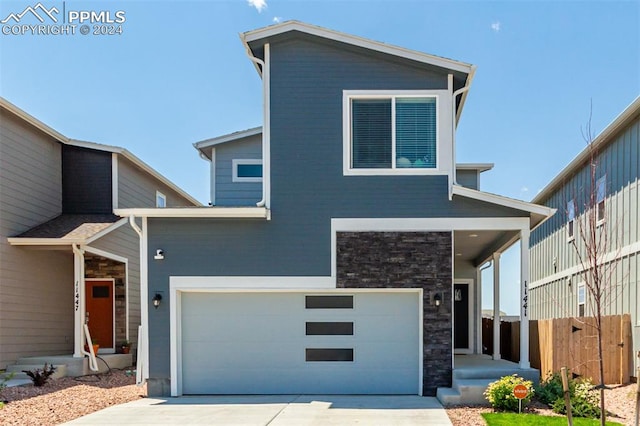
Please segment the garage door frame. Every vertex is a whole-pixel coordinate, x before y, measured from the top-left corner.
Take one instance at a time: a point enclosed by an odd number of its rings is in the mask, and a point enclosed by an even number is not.
[[[291,292],[319,294],[324,293],[343,293],[347,294],[366,293],[415,293],[417,297],[419,318],[418,331],[418,376],[416,382],[416,394],[422,397],[423,378],[423,288],[336,288],[334,283],[330,277],[196,277],[170,276],[169,302],[170,314],[170,369],[171,393],[172,397],[182,396],[182,356],[181,319],[182,293],[188,292],[225,293],[264,293],[269,292],[284,293]]]

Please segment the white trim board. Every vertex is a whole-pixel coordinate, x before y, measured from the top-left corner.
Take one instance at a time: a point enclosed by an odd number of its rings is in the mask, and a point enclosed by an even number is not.
[[[530,283],[529,289],[531,289],[545,285],[555,281],[568,278],[579,273],[583,272],[584,268],[580,265],[573,266]],[[612,251],[604,255],[599,259],[598,264],[600,265],[612,262],[617,260],[640,252],[640,241],[635,242],[623,247],[618,250]],[[536,250],[535,247],[530,250],[532,251]]]
[[[195,218],[199,217],[212,218],[244,218],[269,219],[270,213],[268,209],[264,207],[184,207],[169,207],[165,208],[140,208],[118,209],[113,212],[117,215],[124,217],[132,216],[141,217],[176,217]]]

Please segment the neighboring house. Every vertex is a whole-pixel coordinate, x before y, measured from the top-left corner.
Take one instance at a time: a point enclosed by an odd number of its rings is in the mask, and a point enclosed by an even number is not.
[[[455,160],[455,132],[475,69],[470,65],[293,21],[241,34],[241,39],[264,84],[264,126],[197,143],[196,147],[211,163],[212,207],[196,209],[117,209],[116,214],[143,219],[143,263],[149,270],[143,283],[142,320],[146,342],[139,367],[147,380],[149,395],[322,393],[435,395],[437,389],[452,387],[454,353],[481,354],[479,267],[521,238],[522,282],[528,283],[529,231],[552,215],[552,209],[479,191],[479,174],[492,165],[456,165]],[[522,358],[517,371],[530,372],[526,337],[521,344]],[[524,337],[528,329],[526,301],[522,306]],[[526,299],[526,285],[520,289]]]
[[[71,355],[82,357],[83,342],[82,325],[87,320],[92,337],[101,345],[100,353],[114,353],[119,342],[130,340],[135,346],[140,322],[140,239],[126,219],[116,216],[113,211],[117,208],[168,206],[198,206],[198,202],[123,148],[69,139],[0,97],[0,370],[24,356]]]
[[[604,315],[630,314],[633,328],[634,354],[640,350],[640,187],[640,98],[638,98],[592,141],[592,146],[596,167],[592,185],[591,166],[591,151],[588,146],[548,184],[534,199],[534,203],[543,204],[557,209],[558,213],[531,234],[531,311],[533,319],[588,316],[594,315],[582,275],[583,270],[575,247],[584,253],[584,241],[580,236],[580,228],[586,214],[585,207],[596,203],[597,232],[608,234],[609,246],[602,258],[616,270],[605,292]],[[594,187],[595,203],[588,201]],[[634,361],[637,365],[637,357],[633,356]]]

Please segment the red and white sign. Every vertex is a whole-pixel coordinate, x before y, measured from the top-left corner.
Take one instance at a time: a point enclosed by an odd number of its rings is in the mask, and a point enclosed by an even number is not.
[[[519,384],[515,386],[513,390],[513,394],[516,398],[521,399],[521,400],[526,398],[528,394],[528,390],[526,386],[521,384]]]

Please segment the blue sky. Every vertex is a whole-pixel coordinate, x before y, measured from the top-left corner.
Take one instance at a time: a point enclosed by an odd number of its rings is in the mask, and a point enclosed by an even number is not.
[[[69,137],[125,147],[204,203],[208,202],[208,167],[190,144],[194,142],[261,124],[261,82],[246,55],[237,34],[291,18],[383,42],[475,64],[478,68],[458,130],[457,161],[462,162],[493,162],[496,167],[483,175],[482,188],[487,191],[528,201],[586,145],[580,131],[586,124],[593,103],[592,128],[597,134],[640,94],[640,1],[300,1],[256,0],[202,1],[65,1],[66,10],[126,12],[122,35],[0,35],[0,95]],[[507,253],[503,262],[503,311],[517,314],[517,255]],[[38,2],[1,0],[0,20]],[[42,1],[44,6],[62,8],[62,1]],[[486,301],[491,293],[482,292]]]

